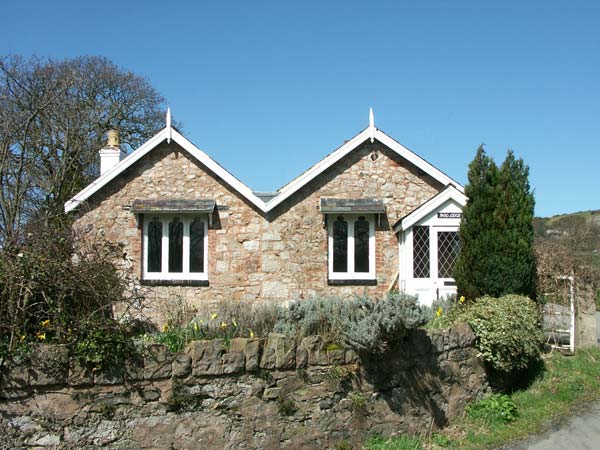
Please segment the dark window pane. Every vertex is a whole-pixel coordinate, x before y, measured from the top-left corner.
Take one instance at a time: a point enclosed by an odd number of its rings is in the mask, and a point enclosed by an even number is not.
[[[347,256],[348,250],[348,223],[340,216],[333,224],[333,272],[348,272],[348,260]]]
[[[451,278],[455,264],[460,252],[460,239],[457,232],[438,232],[438,278]]]
[[[162,223],[155,216],[148,224],[147,268],[147,272],[161,272],[162,254],[162,236],[163,232],[162,227]]]
[[[182,264],[183,262],[183,224],[176,216],[169,224],[169,272],[182,272],[183,268]]]
[[[196,218],[190,225],[190,272],[204,272],[204,222]]]
[[[413,229],[413,273],[414,278],[430,278],[430,252],[429,231],[429,227],[425,226],[415,226]]]
[[[355,252],[354,256],[355,272],[369,272],[369,223],[362,215],[358,220],[354,222],[354,238]]]

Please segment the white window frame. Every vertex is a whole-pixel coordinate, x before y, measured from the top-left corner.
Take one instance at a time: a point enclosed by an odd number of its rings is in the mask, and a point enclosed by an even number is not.
[[[328,243],[328,276],[330,280],[376,280],[375,223],[375,214],[369,214],[354,213],[350,214],[342,213],[339,214],[331,213],[327,215]],[[333,272],[333,224],[341,215],[348,224],[348,272]],[[355,249],[354,242],[354,222],[361,216],[365,217],[369,224],[369,272],[354,272],[354,266]]]
[[[143,251],[142,272],[144,280],[179,280],[183,281],[190,280],[208,280],[208,216],[204,214],[170,214],[156,213],[158,214],[145,214],[143,229]],[[183,224],[183,263],[182,272],[168,272],[169,252],[169,224],[176,216]],[[189,267],[190,243],[190,226],[193,221],[200,219],[204,226],[204,263],[203,272],[190,272]],[[158,217],[162,224],[161,257],[161,272],[148,272],[148,226],[154,217]]]

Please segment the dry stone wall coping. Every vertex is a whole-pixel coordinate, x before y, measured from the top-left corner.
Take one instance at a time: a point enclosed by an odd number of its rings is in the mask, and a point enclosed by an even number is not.
[[[103,372],[96,372],[84,366],[75,358],[69,358],[67,348],[63,346],[48,344],[37,345],[27,363],[19,364],[9,363],[3,367],[0,388],[0,398],[14,398],[19,392],[25,395],[33,389],[46,386],[68,386],[75,387],[97,385],[113,385],[145,380],[149,381],[190,377],[211,377],[263,370],[275,370],[280,371],[303,369],[313,366],[318,367],[355,364],[360,362],[359,355],[353,350],[329,343],[320,335],[303,337],[298,345],[295,339],[284,334],[270,333],[266,339],[250,338],[234,338],[228,343],[224,339],[198,340],[190,342],[183,353],[171,353],[166,345],[153,343],[145,345],[141,358],[126,361],[123,367],[113,367]],[[472,347],[475,341],[474,334],[468,324],[460,324],[450,329],[429,331],[426,339],[416,339],[409,351],[413,357],[429,354],[438,354]]]

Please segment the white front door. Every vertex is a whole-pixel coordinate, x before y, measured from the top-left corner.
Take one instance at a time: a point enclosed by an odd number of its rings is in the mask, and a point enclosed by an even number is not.
[[[431,227],[432,247],[432,264],[433,262],[432,278],[434,293],[434,299],[442,299],[456,294],[456,284],[452,276],[453,271],[456,260],[460,251],[460,242],[457,227]]]
[[[452,274],[453,268],[460,249],[460,244],[458,236],[458,226],[417,225],[406,231],[403,245],[405,254],[400,256],[404,259],[405,284],[404,289],[407,293],[418,296],[421,304],[430,305],[436,299],[440,299],[456,293],[456,286]]]

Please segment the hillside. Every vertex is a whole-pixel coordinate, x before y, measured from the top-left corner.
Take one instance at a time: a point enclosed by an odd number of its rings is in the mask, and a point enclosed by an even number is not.
[[[534,227],[537,239],[559,240],[572,249],[577,259],[581,264],[593,266],[600,269],[600,210],[591,210],[566,214],[561,214],[546,218],[540,217],[534,218]]]

